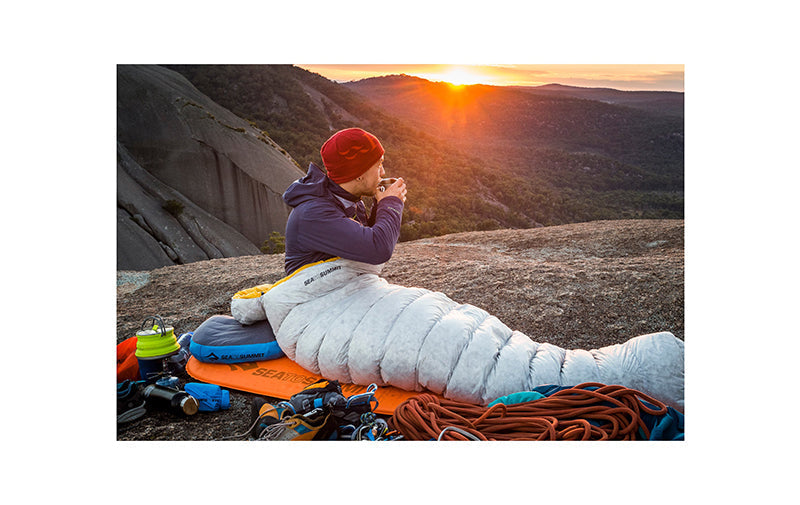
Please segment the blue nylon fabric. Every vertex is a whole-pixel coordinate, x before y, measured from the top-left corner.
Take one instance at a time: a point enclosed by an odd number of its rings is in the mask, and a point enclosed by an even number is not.
[[[282,357],[284,354],[276,342],[245,345],[217,346],[197,344],[193,342],[190,347],[190,351],[193,356],[201,362],[214,363],[238,363],[276,359]]]
[[[528,391],[524,392],[519,392],[500,397],[488,404],[488,408],[498,403],[502,403],[505,405],[510,405],[532,401],[533,401],[546,397],[542,394],[534,391]]]
[[[644,414],[641,416],[650,430],[650,435],[649,440],[662,440],[683,441],[685,436],[684,423],[684,415],[671,407],[667,407],[667,414],[660,416],[655,416],[648,414]]]
[[[198,401],[198,410],[202,412],[211,412],[228,409],[230,405],[229,391],[222,389],[219,385],[200,383],[186,383],[183,389]]]

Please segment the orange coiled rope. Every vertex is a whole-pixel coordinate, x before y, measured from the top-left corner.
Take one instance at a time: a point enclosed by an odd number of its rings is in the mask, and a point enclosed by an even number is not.
[[[408,440],[568,440],[635,440],[639,429],[649,438],[650,432],[641,417],[642,412],[661,416],[668,411],[664,404],[638,391],[617,385],[606,385],[595,383],[584,383],[577,386],[561,390],[547,397],[533,401],[510,405],[498,404],[488,407],[445,399],[425,393],[409,399],[398,406],[394,413],[393,422],[397,430]],[[644,404],[641,400],[648,402],[654,409]]]

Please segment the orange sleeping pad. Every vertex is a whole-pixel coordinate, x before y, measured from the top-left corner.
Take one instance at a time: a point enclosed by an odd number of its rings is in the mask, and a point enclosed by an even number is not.
[[[280,399],[287,399],[323,377],[306,370],[285,356],[278,359],[231,364],[209,363],[202,362],[191,356],[186,366],[186,372],[197,380],[233,389]],[[378,405],[374,412],[392,416],[397,406],[406,400],[419,394],[390,386],[380,386],[375,393]],[[365,392],[368,387],[351,384],[340,384],[343,395],[347,397]]]

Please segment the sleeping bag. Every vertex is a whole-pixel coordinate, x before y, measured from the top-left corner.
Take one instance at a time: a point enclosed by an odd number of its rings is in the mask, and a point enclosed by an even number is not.
[[[283,352],[301,366],[328,379],[345,383],[389,385],[412,391],[429,390],[450,399],[485,405],[499,397],[548,384],[571,386],[586,382],[620,385],[638,390],[683,411],[684,343],[668,332],[638,336],[624,343],[591,350],[568,350],[546,343],[537,343],[519,331],[512,331],[496,317],[473,305],[457,303],[442,293],[420,288],[394,285],[379,276],[383,265],[372,265],[339,258],[334,258],[305,266],[272,285],[259,286],[231,299],[232,316],[245,325],[267,319]]]

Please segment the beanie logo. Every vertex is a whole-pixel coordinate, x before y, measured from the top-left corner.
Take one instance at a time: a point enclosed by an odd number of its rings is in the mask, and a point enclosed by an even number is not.
[[[365,137],[361,140],[365,140],[369,143],[368,147],[362,144],[353,144],[347,147],[344,151],[337,149],[338,154],[343,157],[349,160],[355,159],[359,155],[368,153],[376,148],[372,141],[369,137]]]
[[[361,146],[351,146],[349,149],[343,152],[339,150],[339,155],[349,160],[353,159],[360,154],[367,154],[370,150],[369,148],[365,148]]]
[[[356,178],[376,163],[385,152],[377,138],[373,135],[358,128],[352,128],[337,132],[325,142],[321,149],[322,160],[330,178],[337,184],[346,182]]]

